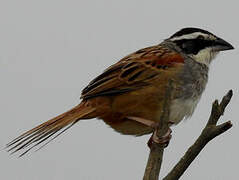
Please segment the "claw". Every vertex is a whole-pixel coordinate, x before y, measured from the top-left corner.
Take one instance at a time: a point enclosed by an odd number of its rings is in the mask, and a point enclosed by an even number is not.
[[[159,144],[163,144],[165,148],[166,147],[167,147],[169,143],[172,136],[172,134],[171,136],[172,130],[169,128],[165,135],[161,136],[163,137],[158,137],[157,134],[157,129],[155,130],[154,131],[148,142],[149,149],[150,148],[151,148],[153,143]]]

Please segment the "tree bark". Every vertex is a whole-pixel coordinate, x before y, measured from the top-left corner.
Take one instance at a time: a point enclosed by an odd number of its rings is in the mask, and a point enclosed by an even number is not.
[[[154,143],[153,140],[152,143],[150,145],[150,152],[143,180],[157,180],[158,178],[161,167],[163,157],[164,147],[165,149],[165,144]],[[165,95],[164,103],[163,107],[163,112],[160,118],[160,121],[157,127],[155,127],[154,132],[158,138],[161,138],[162,137],[168,132],[169,128],[169,110],[172,92],[171,93],[172,85],[172,81],[170,81]]]

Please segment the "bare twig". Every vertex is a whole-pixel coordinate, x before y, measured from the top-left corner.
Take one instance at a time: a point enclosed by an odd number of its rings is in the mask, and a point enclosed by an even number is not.
[[[168,174],[163,180],[175,180],[179,179],[184,172],[185,172],[188,167],[197,156],[200,152],[210,140],[223,133],[232,127],[232,123],[229,121],[219,125],[217,125],[217,123],[219,119],[223,114],[226,107],[230,101],[233,94],[232,90],[230,90],[223,98],[220,104],[219,104],[217,99],[214,103],[213,103],[210,117],[206,126],[203,130],[201,134],[193,145],[189,148],[185,154],[175,166]]]
[[[219,125],[217,125],[219,119],[223,114],[227,105],[230,101],[233,93],[231,89],[223,98],[220,104],[219,104],[217,99],[213,104],[210,117],[206,126],[203,130],[201,134],[195,142],[187,151],[185,154],[175,166],[168,174],[163,180],[178,180],[197,156],[207,143],[213,139],[217,136],[223,133],[232,127],[232,122],[228,121]],[[156,180],[158,179],[163,157],[164,148],[165,148],[162,144],[152,143],[148,160],[144,176],[144,180]],[[172,82],[170,82],[165,98],[163,113],[162,112],[161,120],[156,132],[158,137],[162,137],[166,133],[168,129],[169,113],[169,107],[172,91],[171,93]]]
[[[150,152],[143,180],[157,180],[158,178],[161,167],[164,149],[165,147],[165,145],[152,142],[152,143],[150,146]],[[169,118],[169,106],[171,98],[172,81],[170,81],[168,86],[167,91],[165,95],[164,106],[162,115],[161,115],[159,124],[156,128],[155,131],[158,138],[159,136],[159,138],[166,134],[169,128],[169,122],[168,124]]]

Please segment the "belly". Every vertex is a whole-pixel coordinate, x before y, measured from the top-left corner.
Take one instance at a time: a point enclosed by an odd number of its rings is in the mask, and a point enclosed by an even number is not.
[[[170,121],[175,122],[173,123],[177,124],[184,119],[188,118],[188,117],[192,116],[193,113],[199,101],[200,97],[199,95],[199,97],[190,99],[174,99],[172,102],[170,109]]]

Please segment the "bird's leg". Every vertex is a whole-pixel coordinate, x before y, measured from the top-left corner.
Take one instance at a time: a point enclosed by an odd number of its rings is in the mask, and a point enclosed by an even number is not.
[[[151,148],[152,143],[162,144],[166,146],[164,147],[167,147],[172,136],[171,135],[172,130],[169,128],[167,132],[162,137],[158,137],[157,134],[159,124],[160,123],[156,122],[146,119],[138,117],[134,117],[131,116],[127,117],[128,119],[136,121],[154,129],[153,133],[148,142],[148,146]],[[169,126],[173,124],[173,122],[169,121]]]
[[[145,125],[149,127],[150,127],[154,128],[155,124],[155,122],[151,120],[146,119],[138,117],[130,116],[126,117],[131,120],[133,120]]]

